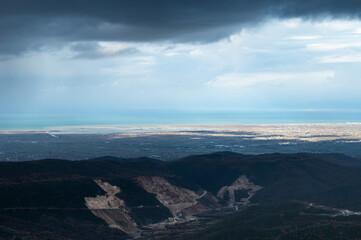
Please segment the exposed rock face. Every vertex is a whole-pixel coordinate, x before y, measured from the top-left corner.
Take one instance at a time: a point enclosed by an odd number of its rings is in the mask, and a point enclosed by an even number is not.
[[[155,195],[155,198],[162,204],[169,209],[173,216],[165,221],[153,224],[147,225],[149,228],[188,221],[196,218],[193,215],[213,210],[222,207],[219,203],[219,198],[226,200],[232,204],[247,204],[255,193],[263,188],[249,181],[245,174],[238,178],[229,186],[225,186],[220,189],[217,194],[218,198],[209,192],[202,190],[198,193],[191,190],[173,185],[169,181],[162,177],[156,176],[142,176],[134,178],[138,185],[148,192]],[[110,228],[117,228],[125,232],[134,237],[139,237],[140,229],[137,225],[135,219],[132,219],[131,210],[124,201],[116,196],[121,190],[118,186],[114,186],[106,182],[99,180],[93,180],[107,193],[104,195],[98,195],[95,197],[85,197],[86,205],[94,215],[106,221]]]
[[[198,194],[191,190],[173,185],[168,181],[162,177],[150,176],[142,176],[134,179],[138,184],[141,187],[148,192],[154,194],[156,199],[162,204],[169,209],[173,216],[173,217],[161,222],[147,225],[148,228],[157,228],[161,226],[183,222],[195,219],[194,214],[196,214],[212,210],[221,207],[217,198],[207,191],[202,191]],[[121,190],[118,186],[114,186],[106,182],[99,180],[93,180],[107,193],[104,195],[98,195],[95,197],[85,197],[85,203],[94,215],[106,221],[110,228],[117,228],[135,238],[139,237],[141,232],[140,228],[132,217],[131,210],[124,201],[115,195],[121,192]]]
[[[142,176],[135,179],[141,187],[150,193],[155,194],[159,202],[160,202],[170,210],[174,217],[189,217],[193,215],[221,207],[218,203],[218,199],[210,193],[206,191],[199,195],[193,191],[180,187],[175,186],[162,177],[154,176]]]
[[[224,186],[218,191],[217,196],[222,199],[226,200],[233,204],[248,204],[255,193],[263,188],[264,187],[256,185],[248,179],[246,175],[242,175],[234,181],[230,186]]]
[[[92,198],[90,197],[85,197],[86,205],[89,209],[118,209],[121,207],[125,207],[125,205],[124,201],[120,199],[115,196],[117,193],[121,192],[120,188],[116,186],[113,186],[106,182],[102,182],[101,180],[94,180],[106,193],[106,195],[103,195]]]
[[[85,197],[85,201],[86,205],[91,211],[94,215],[106,221],[110,228],[117,228],[127,233],[133,234],[139,231],[135,222],[129,215],[130,210],[125,204],[123,200],[115,196],[121,191],[119,187],[113,186],[107,182],[104,182],[100,180],[94,180],[107,194],[94,197]]]

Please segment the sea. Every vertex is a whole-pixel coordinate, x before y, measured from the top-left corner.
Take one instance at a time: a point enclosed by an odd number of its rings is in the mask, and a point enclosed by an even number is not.
[[[60,111],[55,110],[51,111],[29,111],[13,112],[15,111],[0,112],[0,130],[41,130],[67,126],[141,126],[186,125],[215,125],[256,124],[289,124],[312,123],[348,123],[361,122],[361,111],[323,110],[276,111],[189,111],[167,110],[112,110],[90,111]]]

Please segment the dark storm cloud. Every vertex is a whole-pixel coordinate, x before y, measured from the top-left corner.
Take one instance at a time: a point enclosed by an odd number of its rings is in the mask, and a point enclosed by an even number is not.
[[[156,41],[163,40],[175,42],[208,42],[218,40],[240,30],[242,26],[261,22],[271,17],[287,18],[292,17],[315,18],[330,17],[360,17],[361,11],[361,4],[359,0],[244,0],[237,1],[231,0],[183,0],[179,1],[165,0],[63,0],[0,0],[0,54],[5,55],[16,55],[28,50],[34,50],[46,47],[59,47],[63,44],[76,41]]]

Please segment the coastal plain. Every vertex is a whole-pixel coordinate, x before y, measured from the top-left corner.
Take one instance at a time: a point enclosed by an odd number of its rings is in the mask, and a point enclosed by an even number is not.
[[[116,157],[129,158],[146,156],[161,160],[168,161],[194,154],[203,154],[221,151],[230,151],[244,154],[285,153],[307,152],[312,153],[342,153],[350,156],[361,157],[361,123],[321,123],[319,124],[273,124],[251,125],[230,125],[146,126],[90,126],[56,127],[41,130],[23,131],[0,131],[0,161],[25,161],[52,158],[76,160],[83,159],[89,159],[108,155]]]

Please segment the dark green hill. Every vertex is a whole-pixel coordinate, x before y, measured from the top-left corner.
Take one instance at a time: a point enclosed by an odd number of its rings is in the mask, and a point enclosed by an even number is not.
[[[274,154],[252,155],[245,155],[227,152],[220,152],[211,154],[190,156],[180,160],[171,162],[165,163],[167,167],[177,174],[196,183],[203,188],[208,190],[215,194],[223,186],[232,184],[238,176],[245,175],[255,184],[265,187],[253,197],[253,202],[263,203],[280,202],[295,199],[299,196],[309,193],[321,191],[354,183],[361,180],[361,170],[358,160],[339,154]]]
[[[243,175],[253,184],[261,187],[249,201],[265,207],[272,203],[281,213],[284,206],[292,207],[297,205],[287,205],[292,200],[299,200],[354,210],[361,210],[361,167],[360,160],[339,154],[279,154],[245,155],[228,152],[220,152],[211,154],[191,156],[171,162],[163,162],[149,158],[127,159],[116,158],[108,156],[90,160],[76,161],[49,159],[28,162],[0,163],[0,239],[11,239],[15,237],[31,239],[122,239],[127,235],[118,229],[110,228],[104,220],[95,216],[87,207],[84,199],[108,194],[93,180],[101,180],[121,189],[115,196],[125,202],[129,216],[141,227],[145,225],[161,222],[172,216],[171,210],[153,192],[165,193],[168,189],[145,189],[138,184],[137,177],[146,176],[158,176],[168,182],[158,186],[168,188],[168,183],[176,188],[169,192],[167,201],[179,201],[190,198],[177,195],[181,191],[191,191],[204,197],[205,190],[216,196],[221,188],[231,185]],[[208,203],[211,197],[198,202],[219,209],[212,201]],[[248,211],[240,214],[256,214],[253,218],[256,223],[262,215]],[[331,225],[343,230],[348,228],[343,223],[339,225]],[[238,191],[239,197],[249,196],[247,192]],[[230,197],[226,199],[218,199],[220,204],[224,204]],[[272,238],[273,232],[264,232]],[[271,220],[272,214],[263,218]],[[210,233],[203,232],[202,239]],[[312,218],[306,219],[311,226]],[[286,233],[292,235],[297,230]],[[248,231],[245,227],[242,231]]]
[[[234,214],[212,227],[199,232],[193,236],[188,238],[192,240],[258,240],[262,239],[298,240],[302,239],[309,240],[341,240],[360,239],[361,233],[361,216],[350,216],[330,217],[328,214],[332,213],[326,210],[322,211],[316,209],[310,208],[304,204],[299,202],[287,202],[289,203],[267,205],[257,206],[253,206],[243,211]]]

